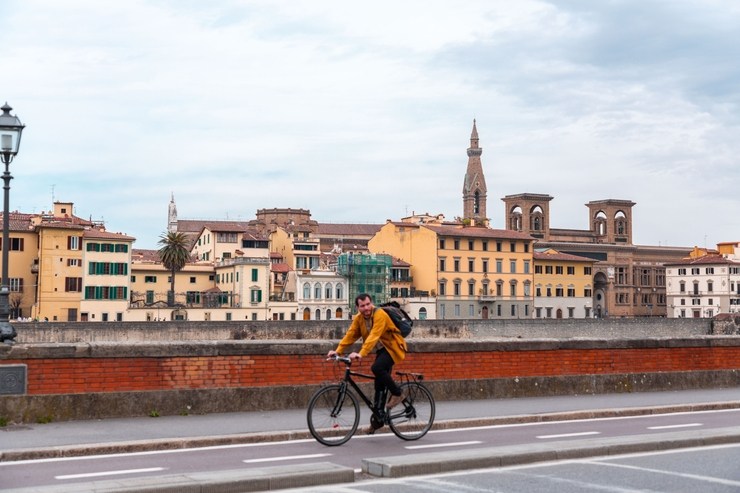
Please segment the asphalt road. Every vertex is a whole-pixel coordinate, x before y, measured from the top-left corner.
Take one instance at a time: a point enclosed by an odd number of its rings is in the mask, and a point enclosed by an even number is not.
[[[550,461],[564,457],[584,460],[593,456],[740,441],[740,388],[687,391],[550,397],[478,401],[438,402],[435,429],[419,441],[407,443],[390,434],[357,436],[341,447],[326,447],[315,442],[307,432],[304,409],[250,413],[135,418],[11,426],[0,428],[0,490],[20,489],[25,492],[102,491],[153,491],[152,484],[181,493],[201,491],[235,491],[234,484],[248,485],[251,491],[335,483],[371,485],[381,477],[417,477],[428,473]],[[368,471],[376,478],[367,483]]]

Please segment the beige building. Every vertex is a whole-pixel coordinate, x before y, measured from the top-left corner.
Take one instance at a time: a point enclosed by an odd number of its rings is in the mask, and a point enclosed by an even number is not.
[[[82,299],[80,303],[80,321],[125,321],[125,314],[128,309],[131,289],[130,274],[132,244],[135,238],[116,233],[112,233],[97,229],[88,229],[83,232],[82,241]]]
[[[8,270],[9,292],[8,302],[10,311],[9,316],[11,320],[31,318],[35,316],[36,300],[36,290],[38,270],[38,236],[32,224],[33,215],[16,212],[10,212],[9,217],[9,246],[8,255],[9,261]],[[0,245],[2,245],[2,238],[0,238]],[[3,215],[0,211],[0,219]]]

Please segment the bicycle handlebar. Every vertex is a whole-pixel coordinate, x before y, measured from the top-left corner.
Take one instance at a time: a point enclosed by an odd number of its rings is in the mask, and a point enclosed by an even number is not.
[[[350,358],[337,355],[330,357],[327,358],[327,361],[339,361],[344,363],[348,365],[348,366],[352,364],[352,362]]]

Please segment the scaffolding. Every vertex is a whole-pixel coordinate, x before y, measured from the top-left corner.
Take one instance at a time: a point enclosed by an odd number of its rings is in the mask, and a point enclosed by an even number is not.
[[[390,297],[390,279],[392,263],[392,256],[385,254],[367,254],[350,252],[339,255],[337,262],[337,272],[348,279],[350,305],[354,311],[354,299],[358,294],[366,293],[371,295],[376,305],[388,301]]]

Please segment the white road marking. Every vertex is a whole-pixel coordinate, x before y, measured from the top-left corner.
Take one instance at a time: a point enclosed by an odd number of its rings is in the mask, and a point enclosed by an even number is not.
[[[285,456],[265,458],[245,460],[241,462],[248,463],[257,463],[277,461],[296,460],[312,458],[317,458],[330,456],[333,454],[327,453],[320,454],[301,455],[291,456]]]
[[[410,446],[403,447],[409,450],[432,448],[443,447],[449,447],[471,445],[484,443],[481,441],[468,441],[466,442],[447,443],[441,444],[418,445]]]
[[[667,475],[703,481],[706,482],[719,484],[736,487],[740,487],[740,481],[729,480],[708,476],[676,472],[665,470],[656,469],[634,466],[603,461],[582,461],[611,467],[642,471]]]
[[[94,473],[85,473],[66,475],[55,476],[55,479],[60,480],[75,479],[96,477],[118,475],[133,474],[147,472],[157,472],[165,470],[165,468],[159,467],[153,468],[137,469],[110,471],[105,471]]]
[[[589,432],[584,432],[564,434],[544,435],[537,436],[536,438],[541,439],[563,438],[583,436],[598,435],[601,433],[597,431],[591,431]]]
[[[646,428],[650,430],[673,429],[678,428],[695,427],[699,427],[704,425],[701,423],[688,423],[686,424],[669,425],[648,427]]]

